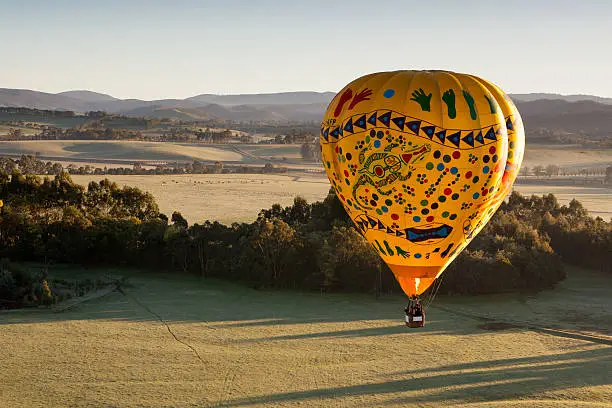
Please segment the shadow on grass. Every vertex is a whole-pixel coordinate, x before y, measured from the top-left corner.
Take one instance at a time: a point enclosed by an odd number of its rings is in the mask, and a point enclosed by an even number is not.
[[[372,295],[354,294],[328,294],[282,291],[259,291],[231,283],[185,276],[140,274],[132,271],[128,279],[129,285],[123,288],[125,295],[115,292],[103,298],[88,301],[75,308],[58,313],[48,310],[22,310],[0,314],[0,325],[85,320],[138,321],[162,321],[167,324],[194,323],[204,324],[202,330],[278,327],[274,336],[238,340],[233,344],[279,341],[422,334],[443,334],[464,335],[479,333],[474,330],[477,323],[468,319],[460,319],[445,312],[432,309],[428,314],[428,323],[424,328],[410,329],[405,326],[403,310],[405,298],[401,296],[387,296],[376,299]],[[325,323],[339,324],[346,323],[341,327],[324,327]],[[282,327],[304,325],[298,329],[294,327],[286,330]],[[362,326],[367,321],[367,327]]]
[[[5,313],[0,311],[0,325],[78,320],[153,321],[160,320],[167,324],[190,323],[204,323],[206,329],[219,329],[269,327],[333,323],[356,323],[352,326],[332,327],[339,330],[310,333],[310,327],[301,328],[298,334],[281,330],[274,336],[240,340],[239,344],[270,341],[379,336],[403,334],[434,334],[470,335],[482,333],[476,326],[479,322],[468,315],[463,315],[452,307],[430,308],[427,313],[427,325],[420,329],[407,329],[403,323],[404,296],[384,296],[377,300],[372,295],[354,294],[330,294],[322,296],[316,293],[281,291],[259,291],[235,284],[211,279],[207,280],[192,276],[110,269],[92,270],[58,269],[57,274],[64,279],[67,274],[96,278],[95,274],[109,274],[128,277],[128,284],[123,289],[126,295],[116,292],[104,298],[88,301],[75,308],[58,313],[48,310],[23,310]],[[367,328],[360,328],[359,321],[369,321]],[[314,329],[327,330],[323,325]]]
[[[474,332],[473,325],[461,328],[456,326],[453,330],[448,330],[448,322],[443,319],[437,319],[424,328],[413,329],[407,328],[400,320],[396,324],[378,327],[371,327],[359,329],[339,330],[309,333],[305,333],[245,339],[237,340],[231,343],[236,344],[276,341],[286,341],[316,339],[334,339],[377,336],[400,335],[442,335],[446,334],[457,335],[478,334]]]
[[[597,347],[590,350],[545,356],[495,360],[454,365],[410,371],[405,371],[388,375],[397,378],[382,382],[340,387],[322,388],[311,390],[264,395],[257,397],[230,400],[221,405],[228,407],[268,404],[272,405],[285,402],[304,403],[316,399],[319,404],[322,400],[339,398],[389,395],[390,399],[383,401],[377,399],[376,405],[407,405],[447,401],[467,401],[471,402],[503,400],[532,397],[537,398],[541,393],[574,388],[605,385],[612,385],[612,347]],[[399,397],[394,395],[400,393],[408,393]]]
[[[230,327],[264,326],[286,324],[328,322],[349,322],[357,320],[375,320],[392,319],[402,321],[404,296],[389,296],[376,300],[373,296],[358,294],[330,294],[322,296],[316,293],[281,291],[259,291],[240,285],[211,279],[146,272],[104,270],[100,271],[79,271],[73,275],[79,278],[85,277],[98,278],[103,272],[127,276],[129,285],[122,287],[127,296],[117,292],[100,299],[91,300],[81,304],[76,308],[57,313],[49,309],[25,309],[9,311],[0,311],[0,325],[59,321],[100,319],[113,320],[157,320],[137,302],[149,307],[169,322],[199,322],[226,324]],[[60,278],[67,278],[63,273]]]

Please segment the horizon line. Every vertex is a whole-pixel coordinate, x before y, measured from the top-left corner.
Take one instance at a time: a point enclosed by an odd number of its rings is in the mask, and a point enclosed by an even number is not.
[[[108,93],[86,89],[74,89],[57,92],[50,92],[26,88],[16,88],[0,87],[0,90],[9,90],[26,91],[42,93],[50,95],[65,96],[64,94],[70,92],[88,92],[106,96],[119,100],[137,100],[145,102],[150,102],[160,100],[183,100],[205,95],[216,96],[246,96],[269,95],[274,95],[294,93],[314,93],[321,94],[330,93],[336,95],[336,91],[299,90],[285,91],[270,91],[254,93],[200,93],[182,98],[178,97],[167,97],[152,99],[142,99],[134,97],[124,98],[116,97]],[[531,95],[535,94],[552,95],[556,95],[565,97],[580,96],[588,96],[605,99],[612,99],[612,96],[605,96],[587,93],[562,93],[547,91],[534,91],[532,92],[507,92],[508,95]]]

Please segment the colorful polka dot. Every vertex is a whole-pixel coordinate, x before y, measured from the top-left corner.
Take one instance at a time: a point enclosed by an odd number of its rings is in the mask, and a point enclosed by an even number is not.
[[[395,92],[393,89],[388,89],[384,91],[383,96],[386,98],[390,98],[394,96]]]

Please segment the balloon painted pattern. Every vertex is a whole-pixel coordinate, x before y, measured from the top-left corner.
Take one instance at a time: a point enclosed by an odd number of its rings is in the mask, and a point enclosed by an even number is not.
[[[442,71],[398,71],[373,74],[357,79],[345,87],[329,105],[321,127],[321,144],[323,161],[332,186],[357,227],[390,267],[406,294],[421,294],[483,227],[510,191],[522,160],[524,145],[524,133],[519,113],[509,98],[495,85],[473,76]]]

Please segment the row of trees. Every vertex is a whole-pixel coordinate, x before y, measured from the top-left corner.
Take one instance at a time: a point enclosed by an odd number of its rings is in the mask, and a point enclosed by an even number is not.
[[[172,164],[157,165],[155,168],[137,163],[130,167],[95,167],[89,164],[82,166],[71,164],[65,168],[59,163],[39,160],[36,156],[28,155],[23,155],[18,159],[0,157],[0,169],[6,173],[20,172],[25,174],[48,175],[56,175],[65,171],[70,174],[79,175],[153,175],[176,174],[226,174],[230,173],[253,174],[286,173],[288,168],[267,163],[263,166],[243,166],[237,165],[229,166],[219,161],[209,164],[195,160],[190,163],[177,162]]]
[[[302,144],[300,150],[301,157],[305,160],[310,161],[314,161],[319,162],[321,159],[321,146],[318,139],[308,142]]]
[[[521,176],[537,176],[541,177],[563,176],[605,176],[612,172],[612,165],[605,168],[601,167],[589,168],[562,168],[557,165],[552,164],[547,166],[537,165],[531,168],[527,166],[522,166],[520,172]]]
[[[227,225],[208,221],[190,226],[178,211],[169,218],[160,212],[152,196],[132,187],[120,187],[107,180],[90,183],[87,188],[74,184],[67,173],[62,173],[51,179],[16,173],[0,175],[0,197],[4,203],[0,218],[0,256],[22,261],[50,260],[80,264],[162,268],[209,277],[241,281],[256,287],[296,288],[310,290],[385,292],[400,291],[393,276],[373,249],[353,227],[340,203],[332,192],[321,202],[310,204],[298,197],[290,207],[275,206],[261,211],[256,222]],[[560,260],[610,272],[612,253],[612,223],[589,217],[583,207],[575,200],[568,206],[559,206],[553,195],[526,198],[514,193],[487,226],[445,272],[440,291],[447,293],[468,294],[539,290],[550,287],[566,277]]]

